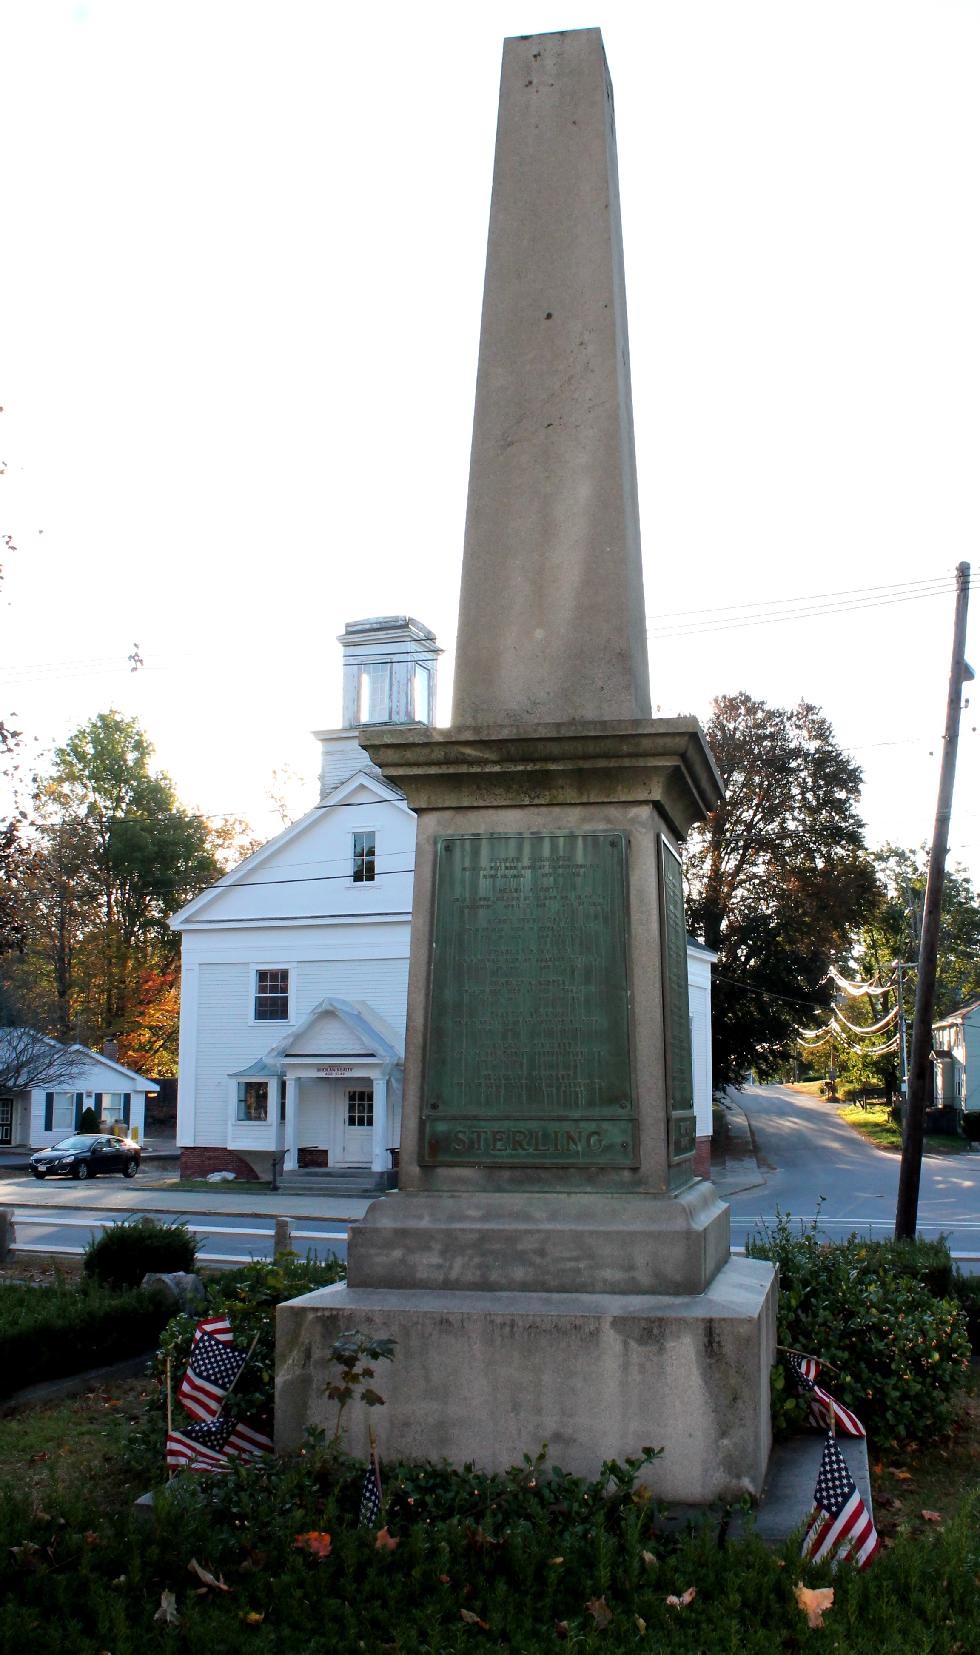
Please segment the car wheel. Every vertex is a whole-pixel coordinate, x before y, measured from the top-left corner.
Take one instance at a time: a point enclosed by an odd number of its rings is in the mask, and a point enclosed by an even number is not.
[[[34,1167],[32,1170],[34,1178],[41,1181],[46,1177],[46,1173],[42,1170]]]
[[[72,1176],[77,1180],[83,1180],[89,1177],[89,1169],[87,1164],[83,1161],[75,1164],[72,1170]]]
[[[127,1161],[124,1170],[124,1175],[128,1178],[132,1178],[136,1176],[138,1171],[138,1164],[134,1157]]]

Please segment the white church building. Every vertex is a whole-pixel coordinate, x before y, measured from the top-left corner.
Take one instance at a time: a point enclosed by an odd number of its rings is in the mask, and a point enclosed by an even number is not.
[[[343,656],[343,728],[315,733],[321,745],[320,794],[315,807],[172,917],[170,924],[182,935],[178,1139],[183,1177],[228,1170],[245,1179],[268,1178],[273,1156],[283,1157],[287,1173],[305,1168],[363,1172],[366,1180],[383,1186],[398,1161],[416,820],[399,791],[387,783],[357,741],[358,725],[434,722],[438,646],[431,631],[409,616],[351,621],[339,639]],[[710,952],[691,943],[688,966],[699,1170],[706,1174],[711,1123]]]

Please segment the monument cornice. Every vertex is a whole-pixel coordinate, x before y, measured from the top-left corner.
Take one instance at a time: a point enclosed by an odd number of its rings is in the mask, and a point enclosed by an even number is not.
[[[677,718],[485,727],[369,726],[360,730],[358,740],[385,777],[404,793],[412,809],[448,809],[521,805],[572,805],[602,803],[657,803],[680,838],[720,804],[725,790],[697,718]]]

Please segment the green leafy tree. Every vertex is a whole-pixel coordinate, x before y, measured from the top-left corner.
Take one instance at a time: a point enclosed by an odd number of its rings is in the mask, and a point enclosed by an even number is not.
[[[874,900],[874,876],[864,849],[863,825],[856,811],[862,772],[836,742],[830,723],[814,705],[804,702],[791,709],[776,708],[743,693],[716,699],[706,735],[726,787],[726,799],[689,838],[685,860],[688,883],[688,924],[719,956],[713,983],[713,1065],[716,1082],[737,1084],[750,1067],[765,1077],[780,1072],[792,1058],[798,1021],[812,1017],[814,1005],[830,1005],[831,989],[823,980],[830,960],[839,954]]]
[[[93,1046],[110,1037],[118,1041],[122,1061],[138,1059],[149,1072],[168,1073],[175,1063],[179,940],[169,929],[167,916],[219,877],[223,869],[208,823],[181,808],[170,778],[151,769],[153,748],[138,722],[110,710],[85,723],[54,753],[51,771],[35,783],[36,829],[21,889],[30,931],[29,951],[35,1004],[49,1006],[49,1020],[63,1037],[80,1038]],[[154,1007],[162,1012],[154,1027]]]

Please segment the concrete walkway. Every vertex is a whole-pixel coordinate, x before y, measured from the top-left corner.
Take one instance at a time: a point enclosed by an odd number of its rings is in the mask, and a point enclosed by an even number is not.
[[[728,1088],[722,1101],[725,1118],[725,1131],[719,1141],[712,1140],[711,1179],[722,1198],[763,1185],[767,1181],[758,1161],[755,1140],[745,1111],[736,1092]]]
[[[175,1213],[198,1216],[286,1217],[350,1222],[363,1216],[370,1202],[369,1198],[291,1194],[244,1188],[230,1195],[219,1185],[206,1192],[183,1192],[105,1177],[78,1184],[68,1180],[39,1182],[19,1176],[0,1176],[0,1206],[40,1209],[82,1209],[86,1211]]]

